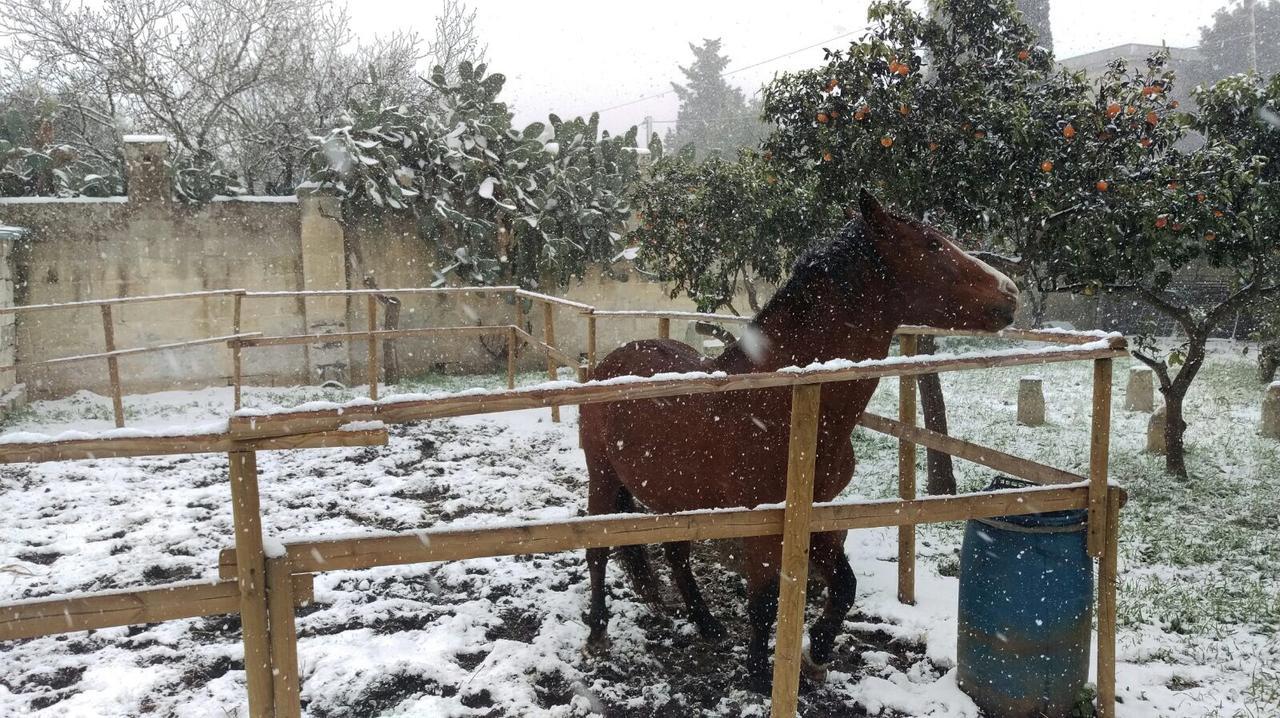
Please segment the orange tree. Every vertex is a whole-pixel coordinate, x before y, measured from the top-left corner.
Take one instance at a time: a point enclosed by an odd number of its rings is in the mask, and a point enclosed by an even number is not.
[[[1099,178],[1096,193],[1064,224],[1056,228],[1045,248],[1051,273],[1069,288],[1090,293],[1103,290],[1128,292],[1176,322],[1185,338],[1176,346],[1159,345],[1150,337],[1139,337],[1134,356],[1155,371],[1166,406],[1166,470],[1186,476],[1184,398],[1204,363],[1209,335],[1238,312],[1262,309],[1280,297],[1280,162],[1280,75],[1267,82],[1257,76],[1237,75],[1197,89],[1198,113],[1170,118],[1128,109],[1162,97],[1154,72],[1126,77],[1117,67],[1102,84],[1112,101],[1103,115],[1122,109],[1116,117],[1137,116],[1139,143],[1112,138],[1102,142],[1120,161],[1098,161],[1106,156],[1100,151],[1082,170]],[[1207,297],[1174,283],[1180,272],[1194,267],[1212,272],[1229,287],[1225,295]],[[1186,128],[1195,130],[1204,144],[1185,152],[1177,142]]]
[[[1050,52],[1040,47],[1016,11],[1013,0],[949,0],[931,17],[920,16],[903,2],[876,3],[869,9],[869,34],[844,50],[828,50],[823,66],[781,76],[765,90],[764,113],[778,128],[766,142],[767,149],[792,172],[816,174],[819,199],[849,206],[860,187],[871,185],[900,207],[968,239],[971,248],[1012,254],[1018,261],[1003,263],[1035,291],[1050,283],[1038,251],[1048,226],[1073,209],[1075,188],[1083,181],[1074,155],[1087,151],[1070,119],[1092,105],[1086,80],[1080,75],[1056,70]],[[1033,291],[1033,318],[1038,322],[1042,313],[1041,292]]]
[[[1155,369],[1168,406],[1167,469],[1185,475],[1183,400],[1203,362],[1206,343],[1213,326],[1236,311],[1256,306],[1276,294],[1276,197],[1277,84],[1246,76],[1233,77],[1197,94],[1203,111],[1188,115],[1168,97],[1174,78],[1160,54],[1134,69],[1117,60],[1094,84],[1079,74],[1054,69],[1051,56],[1038,46],[1008,1],[949,0],[929,19],[897,1],[872,5],[868,35],[845,50],[830,50],[822,66],[780,77],[765,90],[764,117],[777,127],[765,144],[784,174],[815,176],[815,200],[845,206],[861,186],[872,185],[903,208],[961,236],[971,247],[1014,255],[1002,266],[1018,274],[1035,301],[1046,291],[1125,291],[1176,321],[1187,338],[1184,345],[1158,352],[1154,341],[1140,336],[1135,356]],[[1225,276],[1233,289],[1228,296],[1208,300],[1176,287],[1174,277],[1191,267],[1207,267]],[[1193,129],[1206,140],[1200,147],[1186,130]]]
[[[725,306],[736,315],[735,297],[743,290],[752,311],[760,309],[755,294],[755,280],[778,284],[796,256],[813,238],[831,231],[841,219],[833,205],[813,201],[813,177],[780,173],[771,163],[754,151],[741,151],[735,162],[715,157],[698,163],[689,151],[656,159],[647,178],[637,185],[633,199],[640,223],[630,237],[640,245],[640,265],[670,285],[673,298],[682,292],[695,301],[700,311],[713,312]]]

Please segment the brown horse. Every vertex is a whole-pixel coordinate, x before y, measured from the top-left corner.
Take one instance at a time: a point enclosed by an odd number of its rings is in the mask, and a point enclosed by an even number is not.
[[[760,372],[840,358],[857,360],[886,358],[895,329],[906,323],[942,328],[995,331],[1011,324],[1017,304],[1017,288],[1007,277],[967,254],[934,227],[888,212],[864,191],[861,201],[862,218],[848,222],[832,241],[807,251],[796,263],[791,277],[753,320],[743,337],[716,359],[706,359],[688,345],[670,340],[638,340],[613,351],[595,369],[593,378],[689,371]],[[784,387],[582,406],[579,429],[590,477],[589,513],[633,512],[633,498],[655,512],[727,507],[747,507],[784,501],[791,392]],[[814,501],[831,501],[850,482],[855,464],[850,436],[878,383],[874,380],[828,383],[822,386]],[[765,692],[770,684],[767,642],[776,615],[781,548],[779,535],[744,540],[749,622],[748,685]],[[855,598],[856,580],[843,550],[845,531],[812,535],[811,560],[829,587],[826,609],[810,630],[810,659],[819,664],[828,662],[837,632]],[[663,545],[691,619],[706,639],[720,639],[725,631],[704,602],[689,566],[689,542]],[[608,549],[587,550],[591,587],[589,649],[598,650],[607,645],[608,612],[603,594]],[[651,571],[641,546],[619,551],[642,597],[657,597]]]

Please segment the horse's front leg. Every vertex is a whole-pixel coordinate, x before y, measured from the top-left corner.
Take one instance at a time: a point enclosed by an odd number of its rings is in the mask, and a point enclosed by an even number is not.
[[[772,673],[768,647],[778,609],[780,564],[782,544],[779,536],[749,538],[744,540],[745,570],[747,582],[747,611],[751,632],[748,644],[747,667],[747,685],[749,689],[766,694],[772,691]]]
[[[828,598],[824,612],[810,629],[809,658],[819,666],[823,666],[830,661],[835,638],[843,625],[843,621],[856,599],[856,579],[843,548],[847,531],[814,534],[811,546],[811,561],[821,572],[828,588]]]
[[[608,633],[609,611],[606,602],[606,573],[610,548],[587,548],[586,553],[590,584],[590,602],[586,622],[589,628],[587,650],[592,653],[603,653],[609,646]],[[611,513],[616,505],[620,487],[611,468],[602,461],[593,461],[588,457],[589,478],[588,497],[588,514],[599,515]]]

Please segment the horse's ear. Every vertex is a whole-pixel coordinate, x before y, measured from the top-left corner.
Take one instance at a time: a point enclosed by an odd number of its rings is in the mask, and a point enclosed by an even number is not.
[[[860,190],[859,200],[859,204],[864,220],[873,225],[883,225],[888,215],[878,201],[864,188]]]

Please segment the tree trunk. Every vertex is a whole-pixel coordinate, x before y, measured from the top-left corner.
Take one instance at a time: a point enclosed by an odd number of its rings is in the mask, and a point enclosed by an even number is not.
[[[1184,478],[1188,476],[1185,457],[1185,435],[1186,425],[1183,412],[1185,396],[1203,364],[1208,337],[1208,327],[1189,332],[1187,356],[1177,374],[1167,387],[1162,384],[1161,391],[1165,400],[1167,417],[1165,430],[1166,446],[1166,472]]]
[[[1167,390],[1161,389],[1164,396],[1166,411],[1165,440],[1166,448],[1166,472],[1181,477],[1187,477],[1184,440],[1186,425],[1183,416],[1183,401],[1185,392],[1179,392],[1176,388],[1172,387]]]
[[[943,434],[948,433],[945,400],[938,374],[919,375],[917,382],[920,392],[925,428]],[[927,454],[927,477],[926,490],[929,495],[955,495],[957,490],[952,457],[944,452],[928,449]],[[937,349],[936,337],[928,335],[921,335],[918,340],[917,350],[919,354],[934,354]]]

